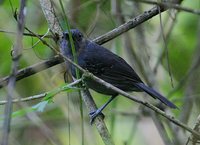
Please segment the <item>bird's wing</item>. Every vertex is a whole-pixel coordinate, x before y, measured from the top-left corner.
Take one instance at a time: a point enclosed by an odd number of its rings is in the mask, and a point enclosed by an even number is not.
[[[138,75],[135,72],[125,60],[118,56],[101,46],[93,43],[91,44],[90,44],[86,50],[88,52],[84,52],[84,57],[83,55],[84,60],[84,64],[85,63],[83,67],[98,77],[106,81],[123,90],[130,91],[135,90],[134,87],[134,83],[140,83],[142,82]]]

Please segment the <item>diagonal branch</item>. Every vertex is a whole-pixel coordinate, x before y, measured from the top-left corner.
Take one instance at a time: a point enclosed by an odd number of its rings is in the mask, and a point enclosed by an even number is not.
[[[31,66],[25,68],[18,71],[16,75],[16,81],[17,81],[30,76],[46,69],[54,66],[64,61],[58,56],[54,56],[54,57],[48,60],[40,62]],[[8,84],[9,76],[7,76],[3,78],[0,81],[0,88],[2,88],[2,87],[7,85]]]
[[[131,0],[131,1],[143,3],[148,4],[156,5],[169,8],[169,9],[173,8],[174,9],[183,11],[194,14],[199,15],[200,15],[200,11],[196,9],[192,9],[185,7],[179,5],[181,4],[177,4],[173,2],[168,1],[164,2],[160,2],[145,0]]]
[[[154,111],[160,115],[164,117],[172,122],[178,126],[186,130],[191,133],[192,133],[192,134],[195,138],[200,139],[200,133],[196,131],[189,127],[185,124],[176,119],[172,116],[168,115],[163,111],[149,103],[145,101],[143,101],[119,89],[111,84],[108,83],[101,79],[86,71],[85,72],[83,75],[83,81],[86,78],[92,79],[98,83],[103,85],[107,87],[107,88],[112,90],[123,96],[127,98],[143,105]]]

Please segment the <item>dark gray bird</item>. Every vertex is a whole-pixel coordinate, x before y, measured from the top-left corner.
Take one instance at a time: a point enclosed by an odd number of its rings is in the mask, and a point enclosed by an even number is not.
[[[125,60],[101,46],[84,38],[83,34],[77,29],[72,29],[71,32],[76,52],[77,56],[78,63],[81,67],[90,72],[96,76],[107,82],[124,91],[128,92],[135,91],[140,92],[144,91],[152,97],[159,100],[166,105],[171,108],[178,108],[173,103],[168,100],[158,92],[144,84],[142,81],[133,69]],[[95,80],[88,79],[85,84],[90,88],[98,92],[103,94],[112,96],[107,103],[95,111],[90,113],[91,121],[93,121],[96,116],[119,94],[117,93],[94,81]],[[69,32],[67,31],[63,33],[63,38],[60,44],[61,53],[69,58],[73,60],[72,50],[69,39]],[[74,78],[76,77],[75,68],[73,65],[70,65],[71,72]]]

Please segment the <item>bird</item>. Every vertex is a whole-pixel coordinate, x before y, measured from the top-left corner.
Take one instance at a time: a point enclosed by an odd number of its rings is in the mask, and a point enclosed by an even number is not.
[[[85,38],[83,34],[77,29],[71,29],[64,32],[63,31],[63,36],[60,42],[60,48],[61,54],[73,60],[73,56],[72,49],[70,42],[70,38],[69,34],[70,32],[73,40],[74,47],[76,52],[77,62],[79,66],[101,79],[126,92],[146,92],[150,96],[158,100],[170,108],[174,109],[178,107],[154,89],[148,86],[142,81],[138,75],[134,70],[124,59],[110,51],[104,47],[100,45]],[[96,82],[92,79],[85,79],[85,83],[87,87],[97,92],[102,94],[111,96],[111,98],[103,105],[98,109],[89,113],[90,117],[91,124],[94,120],[112,100],[118,96],[118,93],[114,91],[109,89],[103,85]],[[71,71],[72,76],[76,79],[76,68],[73,64],[68,64]],[[79,75],[82,75],[81,71]]]

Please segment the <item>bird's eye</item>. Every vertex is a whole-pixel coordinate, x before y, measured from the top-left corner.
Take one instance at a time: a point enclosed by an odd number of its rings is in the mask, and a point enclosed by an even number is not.
[[[78,36],[80,38],[82,38],[82,34],[79,33]]]

